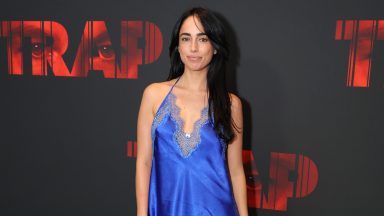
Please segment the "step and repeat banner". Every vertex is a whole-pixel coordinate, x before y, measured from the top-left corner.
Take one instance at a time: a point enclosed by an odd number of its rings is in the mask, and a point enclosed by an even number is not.
[[[384,150],[384,3],[378,0],[360,1],[343,0],[293,1],[265,0],[253,1],[211,0],[199,1],[185,0],[151,1],[128,0],[122,1],[52,1],[7,1],[0,4],[0,215],[136,215],[135,187],[136,133],[137,115],[143,90],[149,83],[165,81],[169,70],[168,49],[172,27],[183,11],[194,6],[207,7],[218,13],[225,23],[231,51],[228,74],[230,90],[242,98],[245,124],[243,159],[247,184],[249,215],[267,216],[377,215],[383,214]]]

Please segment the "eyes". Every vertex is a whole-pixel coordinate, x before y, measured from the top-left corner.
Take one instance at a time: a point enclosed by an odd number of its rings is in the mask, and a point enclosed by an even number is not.
[[[105,60],[110,60],[115,58],[115,54],[113,49],[112,49],[111,45],[101,45],[103,46],[98,46],[97,49],[98,53],[100,57],[101,58]]]
[[[43,44],[43,43],[38,42],[36,43],[32,43],[31,50],[32,48],[32,56],[35,58],[42,58],[44,53],[45,53],[46,56],[50,56],[51,52],[53,52],[52,48],[49,46]],[[97,47],[97,52],[100,58],[104,60],[110,60],[115,58],[115,55],[114,50],[113,50],[111,45],[102,45]]]
[[[32,56],[36,58],[41,58],[44,51],[43,44],[41,43],[33,43],[32,46]]]
[[[53,51],[50,45],[45,45],[44,47],[44,44],[40,42],[36,42],[31,44],[32,57],[37,58],[42,58],[44,53],[46,56],[50,56]]]
[[[209,42],[209,40],[207,36],[201,36],[203,37],[199,37],[198,40],[200,42],[204,42],[202,43]],[[191,40],[192,38],[188,36],[182,36],[180,39],[181,42],[187,42]]]

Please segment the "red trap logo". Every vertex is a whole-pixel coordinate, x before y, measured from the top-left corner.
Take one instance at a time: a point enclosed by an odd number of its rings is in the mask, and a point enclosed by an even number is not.
[[[347,76],[346,85],[349,87],[369,87],[370,85],[371,78],[372,58],[372,54],[376,41],[380,40],[384,40],[384,20],[337,20],[336,25],[335,40],[346,40],[350,42]]]
[[[161,31],[155,24],[145,21],[121,21],[120,26],[120,41],[115,41],[112,43],[105,21],[87,21],[84,28],[80,43],[79,43],[72,67],[63,58],[69,45],[69,37],[66,29],[62,24],[52,21],[0,21],[0,38],[6,38],[7,55],[0,55],[1,58],[6,57],[8,64],[8,73],[12,75],[22,75],[28,72],[35,76],[47,76],[49,69],[54,76],[75,77],[87,77],[89,71],[102,71],[104,78],[117,78],[138,79],[138,66],[144,64],[149,64],[157,60],[162,52],[163,42]],[[30,55],[31,59],[31,72],[24,70],[24,67],[26,55]],[[139,44],[139,40],[144,40],[140,48]],[[113,48],[120,48],[119,53]],[[27,38],[29,43],[25,43]]]

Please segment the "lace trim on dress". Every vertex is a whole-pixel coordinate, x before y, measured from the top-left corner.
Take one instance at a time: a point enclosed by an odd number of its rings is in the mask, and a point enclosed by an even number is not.
[[[163,104],[161,104],[154,118],[151,128],[151,136],[153,141],[155,137],[155,132],[157,127],[163,122],[164,117],[165,117],[170,113],[170,109],[168,97],[170,95],[167,95],[163,102]]]
[[[185,158],[189,157],[198,147],[201,141],[200,133],[200,129],[207,123],[211,123],[213,128],[213,114],[211,120],[209,119],[208,114],[208,105],[201,110],[200,117],[194,124],[192,132],[190,134],[183,131],[184,126],[184,122],[180,115],[180,108],[176,104],[176,96],[171,92],[173,87],[172,87],[170,91],[166,96],[158,109],[151,126],[151,132],[152,142],[154,141],[156,129],[164,122],[163,119],[169,115],[176,125],[176,129],[173,135],[174,142],[178,145],[181,155]],[[222,139],[218,137],[219,141],[222,146],[222,157],[225,161],[226,157],[226,151],[228,146]]]
[[[192,132],[190,134],[183,131],[184,126],[184,122],[180,115],[180,108],[176,104],[176,96],[172,92],[169,96],[169,100],[171,105],[171,118],[175,121],[176,125],[176,129],[174,133],[174,140],[178,145],[184,158],[189,157],[193,151],[195,151],[201,141],[200,130],[202,126],[209,122],[208,119],[208,107],[205,107],[201,110],[200,117],[194,124]]]
[[[157,127],[161,124],[165,116],[171,112],[169,112],[170,108],[168,98],[169,95],[172,91],[177,82],[179,81],[180,77],[179,77],[172,86],[167,94],[160,105],[156,113],[153,121],[151,127],[151,132],[152,142],[154,141],[155,135],[155,131]]]

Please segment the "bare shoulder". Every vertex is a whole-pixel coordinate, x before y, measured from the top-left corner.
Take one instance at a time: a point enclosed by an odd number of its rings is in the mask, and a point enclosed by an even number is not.
[[[167,94],[175,81],[174,80],[170,80],[170,81],[159,82],[150,84],[145,88],[143,94],[142,101],[150,106],[152,110],[152,113],[155,114],[157,110],[161,103],[164,99]]]
[[[240,98],[236,95],[232,93],[229,93],[231,104],[231,108],[233,111],[237,111],[242,109],[242,103]]]
[[[143,97],[143,98],[154,99],[161,97],[164,94],[166,94],[172,85],[171,81],[166,81],[162,82],[158,82],[149,84],[144,90]]]

